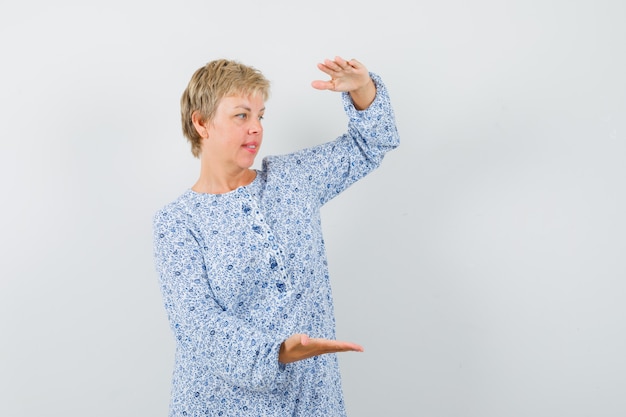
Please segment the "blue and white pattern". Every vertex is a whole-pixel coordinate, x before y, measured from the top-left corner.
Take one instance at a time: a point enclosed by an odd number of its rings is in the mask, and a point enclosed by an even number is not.
[[[287,155],[266,157],[253,183],[224,194],[202,194],[189,190],[157,212],[154,219],[154,240],[155,260],[166,310],[176,341],[176,353],[173,377],[170,416],[346,416],[336,354],[328,354],[285,365],[277,361],[280,344],[293,333],[307,333],[310,337],[336,339],[332,297],[320,217],[320,207],[380,165],[386,152],[399,145],[394,115],[385,86],[376,74],[371,75],[377,87],[377,97],[368,109],[361,111],[355,109],[348,94],[342,93],[344,108],[349,118],[348,132],[333,141]]]

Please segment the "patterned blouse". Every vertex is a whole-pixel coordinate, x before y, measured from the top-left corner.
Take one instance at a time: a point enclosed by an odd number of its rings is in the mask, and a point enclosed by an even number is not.
[[[326,354],[285,365],[277,362],[280,344],[292,334],[303,333],[315,338],[335,339],[335,323],[331,290],[320,217],[320,207],[380,165],[386,152],[399,145],[399,138],[387,90],[379,77],[370,73],[377,87],[376,98],[367,110],[355,110],[348,93],[342,93],[344,108],[349,118],[348,132],[330,142],[286,155],[266,157],[253,182],[224,194],[203,194],[189,190],[157,212],[154,218],[154,253],[164,304],[176,344],[170,407],[170,416],[346,416],[336,354]]]

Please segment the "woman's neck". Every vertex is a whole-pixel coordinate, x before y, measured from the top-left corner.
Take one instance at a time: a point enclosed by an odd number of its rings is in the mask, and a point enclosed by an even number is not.
[[[252,169],[246,169],[234,174],[217,174],[208,169],[201,169],[200,177],[196,183],[191,188],[194,192],[212,194],[221,194],[229,192],[246,185],[250,184],[256,177],[256,171]]]

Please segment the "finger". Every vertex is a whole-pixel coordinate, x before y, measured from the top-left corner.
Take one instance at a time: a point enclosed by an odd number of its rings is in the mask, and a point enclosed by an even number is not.
[[[345,346],[341,346],[329,347],[325,349],[323,349],[323,354],[333,353],[352,352],[362,352],[365,350],[361,347],[359,346],[350,346],[352,347]]]
[[[340,352],[353,351],[357,351],[361,352],[364,351],[363,347],[355,343],[349,342],[332,340],[320,339],[311,339],[316,344],[326,353]]]
[[[335,63],[343,70],[347,69],[352,68],[349,62],[338,56],[336,56],[335,59]]]
[[[324,63],[321,63],[317,64],[318,69],[320,70],[329,76],[332,77],[336,75],[338,71],[336,68],[332,68],[328,66]]]
[[[310,339],[307,334],[302,334],[300,340],[301,345],[303,346],[307,346],[309,344],[310,340]]]
[[[355,343],[347,342],[339,342],[339,343],[338,347],[342,349],[342,351],[355,351],[362,352],[365,350],[362,346]]]
[[[335,59],[335,61],[327,59],[324,61],[324,65],[328,68],[335,72],[339,72],[339,71],[343,70],[343,69]],[[338,58],[337,56],[336,60]]]
[[[314,80],[311,84],[313,88],[320,90],[333,90],[334,88],[334,83],[332,80],[330,81]]]
[[[350,66],[356,70],[363,68],[363,64],[359,61],[353,58],[348,61]]]

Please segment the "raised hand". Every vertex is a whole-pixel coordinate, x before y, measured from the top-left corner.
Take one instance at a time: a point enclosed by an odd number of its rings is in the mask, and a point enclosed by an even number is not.
[[[340,92],[349,92],[354,104],[357,109],[364,109],[368,107],[374,99],[376,94],[376,88],[372,80],[366,67],[356,59],[352,59],[347,61],[338,56],[333,60],[326,59],[323,63],[316,64],[319,69],[331,77],[328,81],[318,80],[312,81],[312,86],[319,90],[328,90]]]

